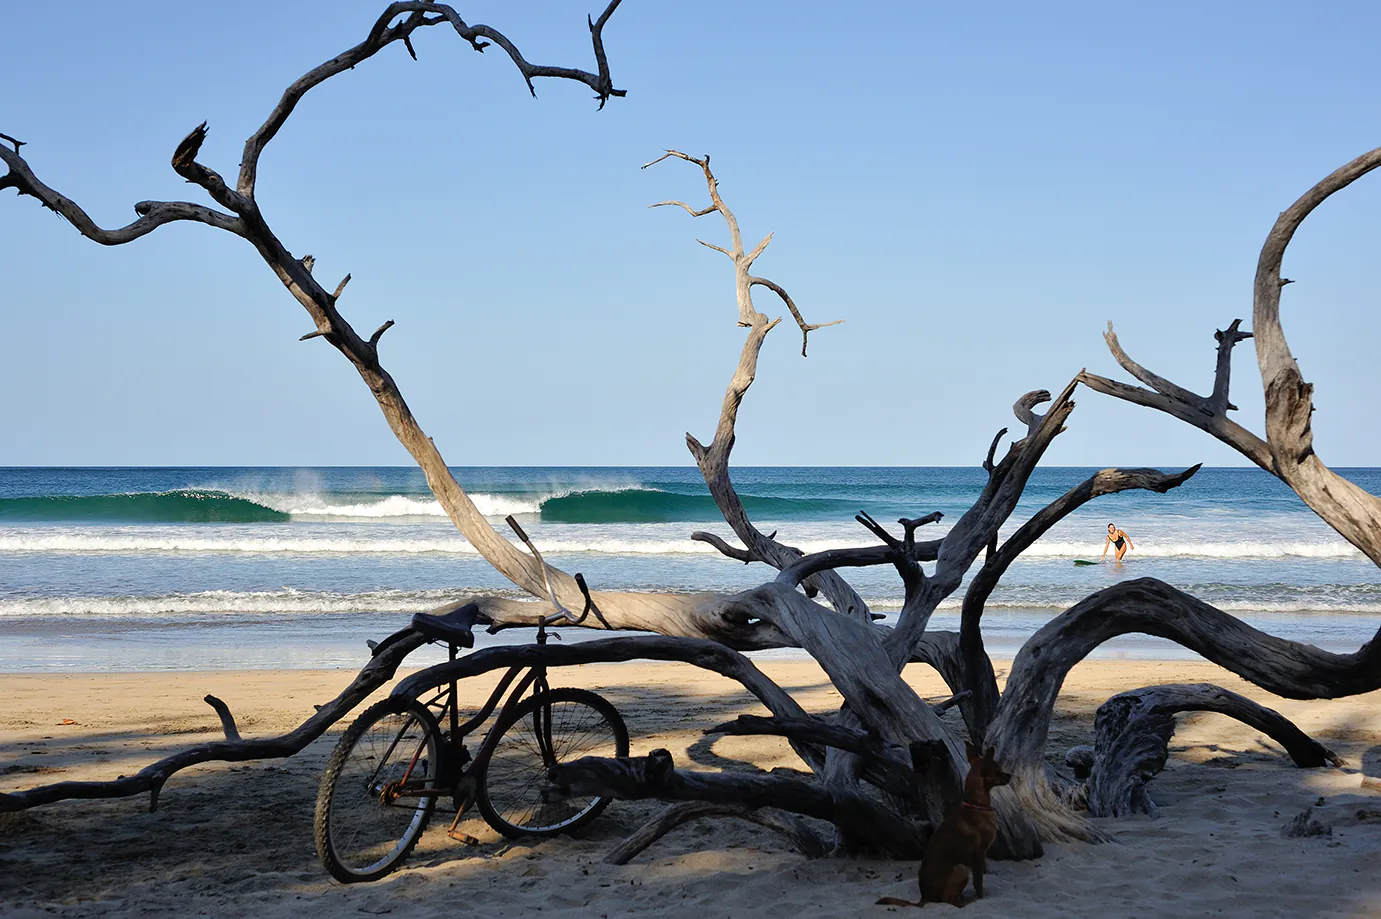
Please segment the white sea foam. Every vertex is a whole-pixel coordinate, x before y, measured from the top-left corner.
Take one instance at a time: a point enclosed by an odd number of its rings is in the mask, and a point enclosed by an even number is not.
[[[436,607],[469,593],[526,597],[513,589],[473,591],[459,588],[452,590],[380,590],[350,594],[289,589],[273,591],[214,591],[156,596],[114,597],[65,596],[0,600],[0,618],[60,618],[127,619],[200,616],[313,615],[380,613],[411,613]],[[1381,615],[1381,589],[1371,597],[1340,598],[1305,592],[1286,600],[1257,600],[1248,598],[1208,601],[1226,613],[1298,614],[1303,613]],[[1004,597],[1000,593],[987,604],[990,615],[1009,611],[1028,611],[1052,615],[1072,606],[1079,597],[1036,596]],[[870,605],[875,611],[896,613],[902,598],[871,598]],[[941,613],[957,611],[962,604],[959,598],[949,598],[938,606]]]
[[[1137,546],[1133,556],[1141,558],[1212,558],[1235,559],[1310,558],[1361,558],[1363,554],[1340,538],[1323,541],[1276,541],[1254,540],[1230,541],[1145,542]],[[1094,543],[1088,542],[1043,541],[1038,542],[1023,553],[1023,557],[1038,558],[1063,558],[1088,557]]]
[[[247,494],[238,496],[278,511],[302,518],[346,518],[366,520],[397,518],[444,518],[446,514],[437,501],[429,497],[394,495],[378,500],[352,503],[333,503],[328,497],[308,494]],[[509,496],[477,493],[469,495],[482,515],[493,517],[539,513],[543,502],[559,495]]]
[[[44,597],[0,600],[0,617],[30,617],[149,618],[204,615],[248,615],[281,613],[307,615],[366,613],[405,613],[421,611],[447,603],[468,592],[459,590],[385,590],[348,594],[285,589],[277,591],[250,592],[214,591],[146,597]],[[490,595],[520,596],[518,591],[485,589],[482,593]]]
[[[476,550],[458,534],[390,538],[386,535],[352,536],[283,534],[278,528],[273,535],[254,535],[241,528],[221,536],[202,528],[183,533],[166,527],[150,533],[146,528],[116,528],[75,531],[51,528],[36,529],[11,528],[0,531],[0,552],[143,553],[398,554],[476,555]],[[1273,559],[1300,558],[1333,559],[1362,558],[1361,553],[1340,539],[1329,541],[1245,541],[1152,543],[1137,547],[1136,558]],[[585,534],[549,537],[538,540],[545,553],[595,553],[613,555],[695,555],[715,553],[713,548],[685,537],[649,536],[602,536]],[[1089,542],[1040,542],[1024,552],[1024,559],[1067,559],[1090,554]],[[855,539],[813,539],[794,543],[807,553],[858,545]]]
[[[411,554],[477,555],[475,548],[460,536],[417,537],[393,539],[372,537],[220,536],[162,534],[152,535],[133,532],[16,535],[12,532],[0,537],[0,552],[128,553],[281,554]],[[547,539],[540,541],[544,554],[591,553],[619,555],[707,554],[715,552],[711,547],[687,539],[649,539],[641,540],[592,538],[588,539]]]
[[[312,493],[290,494],[243,492],[229,492],[235,496],[302,519],[333,519],[382,520],[394,518],[444,518],[446,514],[437,501],[429,496],[391,495],[380,499],[342,503],[340,498]],[[467,493],[479,512],[486,517],[540,514],[543,504],[549,500],[593,492],[657,491],[638,485],[607,486],[602,485],[597,489],[562,489],[522,495],[509,495],[480,492]]]

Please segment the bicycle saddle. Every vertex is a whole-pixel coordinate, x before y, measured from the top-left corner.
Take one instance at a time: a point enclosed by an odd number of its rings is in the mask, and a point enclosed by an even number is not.
[[[411,628],[430,640],[442,641],[462,647],[469,648],[474,646],[473,626],[479,613],[479,605],[474,602],[470,602],[443,614],[425,613],[415,614],[411,621]]]

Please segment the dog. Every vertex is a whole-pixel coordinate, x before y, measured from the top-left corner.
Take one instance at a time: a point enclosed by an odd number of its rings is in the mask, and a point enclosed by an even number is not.
[[[991,747],[983,754],[969,742],[965,745],[970,768],[965,779],[963,800],[941,823],[928,842],[918,874],[921,899],[915,902],[889,897],[875,901],[880,905],[924,906],[928,902],[943,902],[962,907],[963,894],[972,875],[977,898],[983,898],[983,882],[987,851],[997,836],[997,820],[991,804],[991,788],[1010,783],[1011,775],[999,769],[994,759],[995,750]]]

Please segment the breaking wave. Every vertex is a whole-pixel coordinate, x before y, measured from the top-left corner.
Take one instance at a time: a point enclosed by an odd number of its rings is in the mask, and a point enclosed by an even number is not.
[[[444,511],[430,495],[316,494],[260,494],[208,489],[182,489],[168,492],[10,498],[0,500],[0,522],[242,523],[345,520],[378,521],[445,517]],[[692,494],[632,486],[608,489],[568,490],[542,494],[508,494],[474,493],[469,496],[484,516],[533,515],[547,522],[595,524],[610,523],[705,522],[722,519],[709,494]],[[842,516],[846,519],[856,511],[853,503],[835,499],[744,496],[742,500],[750,514],[766,519]]]

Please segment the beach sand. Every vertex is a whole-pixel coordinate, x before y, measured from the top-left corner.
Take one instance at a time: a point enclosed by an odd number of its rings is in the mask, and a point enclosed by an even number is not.
[[[916,863],[839,859],[806,860],[769,831],[734,820],[702,820],[677,829],[623,867],[602,864],[606,851],[660,808],[655,803],[617,802],[580,837],[514,844],[501,839],[477,817],[461,825],[482,842],[469,849],[445,837],[449,817],[440,811],[417,849],[399,872],[380,882],[346,887],[330,881],[316,860],[311,827],[317,779],[343,724],[294,758],[236,765],[210,764],[180,773],[169,782],[154,814],[144,798],[65,803],[0,818],[0,915],[256,916],[284,919],[312,916],[565,916],[786,917],[881,916],[910,910],[872,905],[879,896],[916,897]],[[1346,756],[1342,769],[1299,770],[1263,735],[1218,715],[1181,716],[1168,768],[1152,785],[1160,816],[1098,821],[1119,838],[1113,845],[1054,844],[1039,861],[990,863],[985,900],[967,906],[963,916],[1381,916],[1381,693],[1328,702],[1278,700],[1205,662],[1085,661],[1066,681],[1048,749],[1057,762],[1069,745],[1091,741],[1093,711],[1111,693],[1151,683],[1213,681],[1275,707]],[[230,703],[246,737],[290,729],[348,682],[352,673],[338,670],[24,676],[0,675],[0,790],[60,780],[114,778],[184,745],[219,736],[218,720],[200,698],[209,691]],[[599,689],[620,707],[630,727],[634,755],[665,746],[683,767],[713,770],[800,768],[786,743],[774,738],[706,738],[702,728],[760,708],[737,684],[685,665],[617,664],[557,670],[554,683]],[[840,699],[810,662],[772,660],[761,666],[813,711],[832,711]],[[1309,805],[1333,835],[1292,840],[1280,834],[1287,821]],[[914,666],[906,674],[927,698],[947,695],[933,672]],[[950,906],[928,906],[929,914],[950,914]]]

